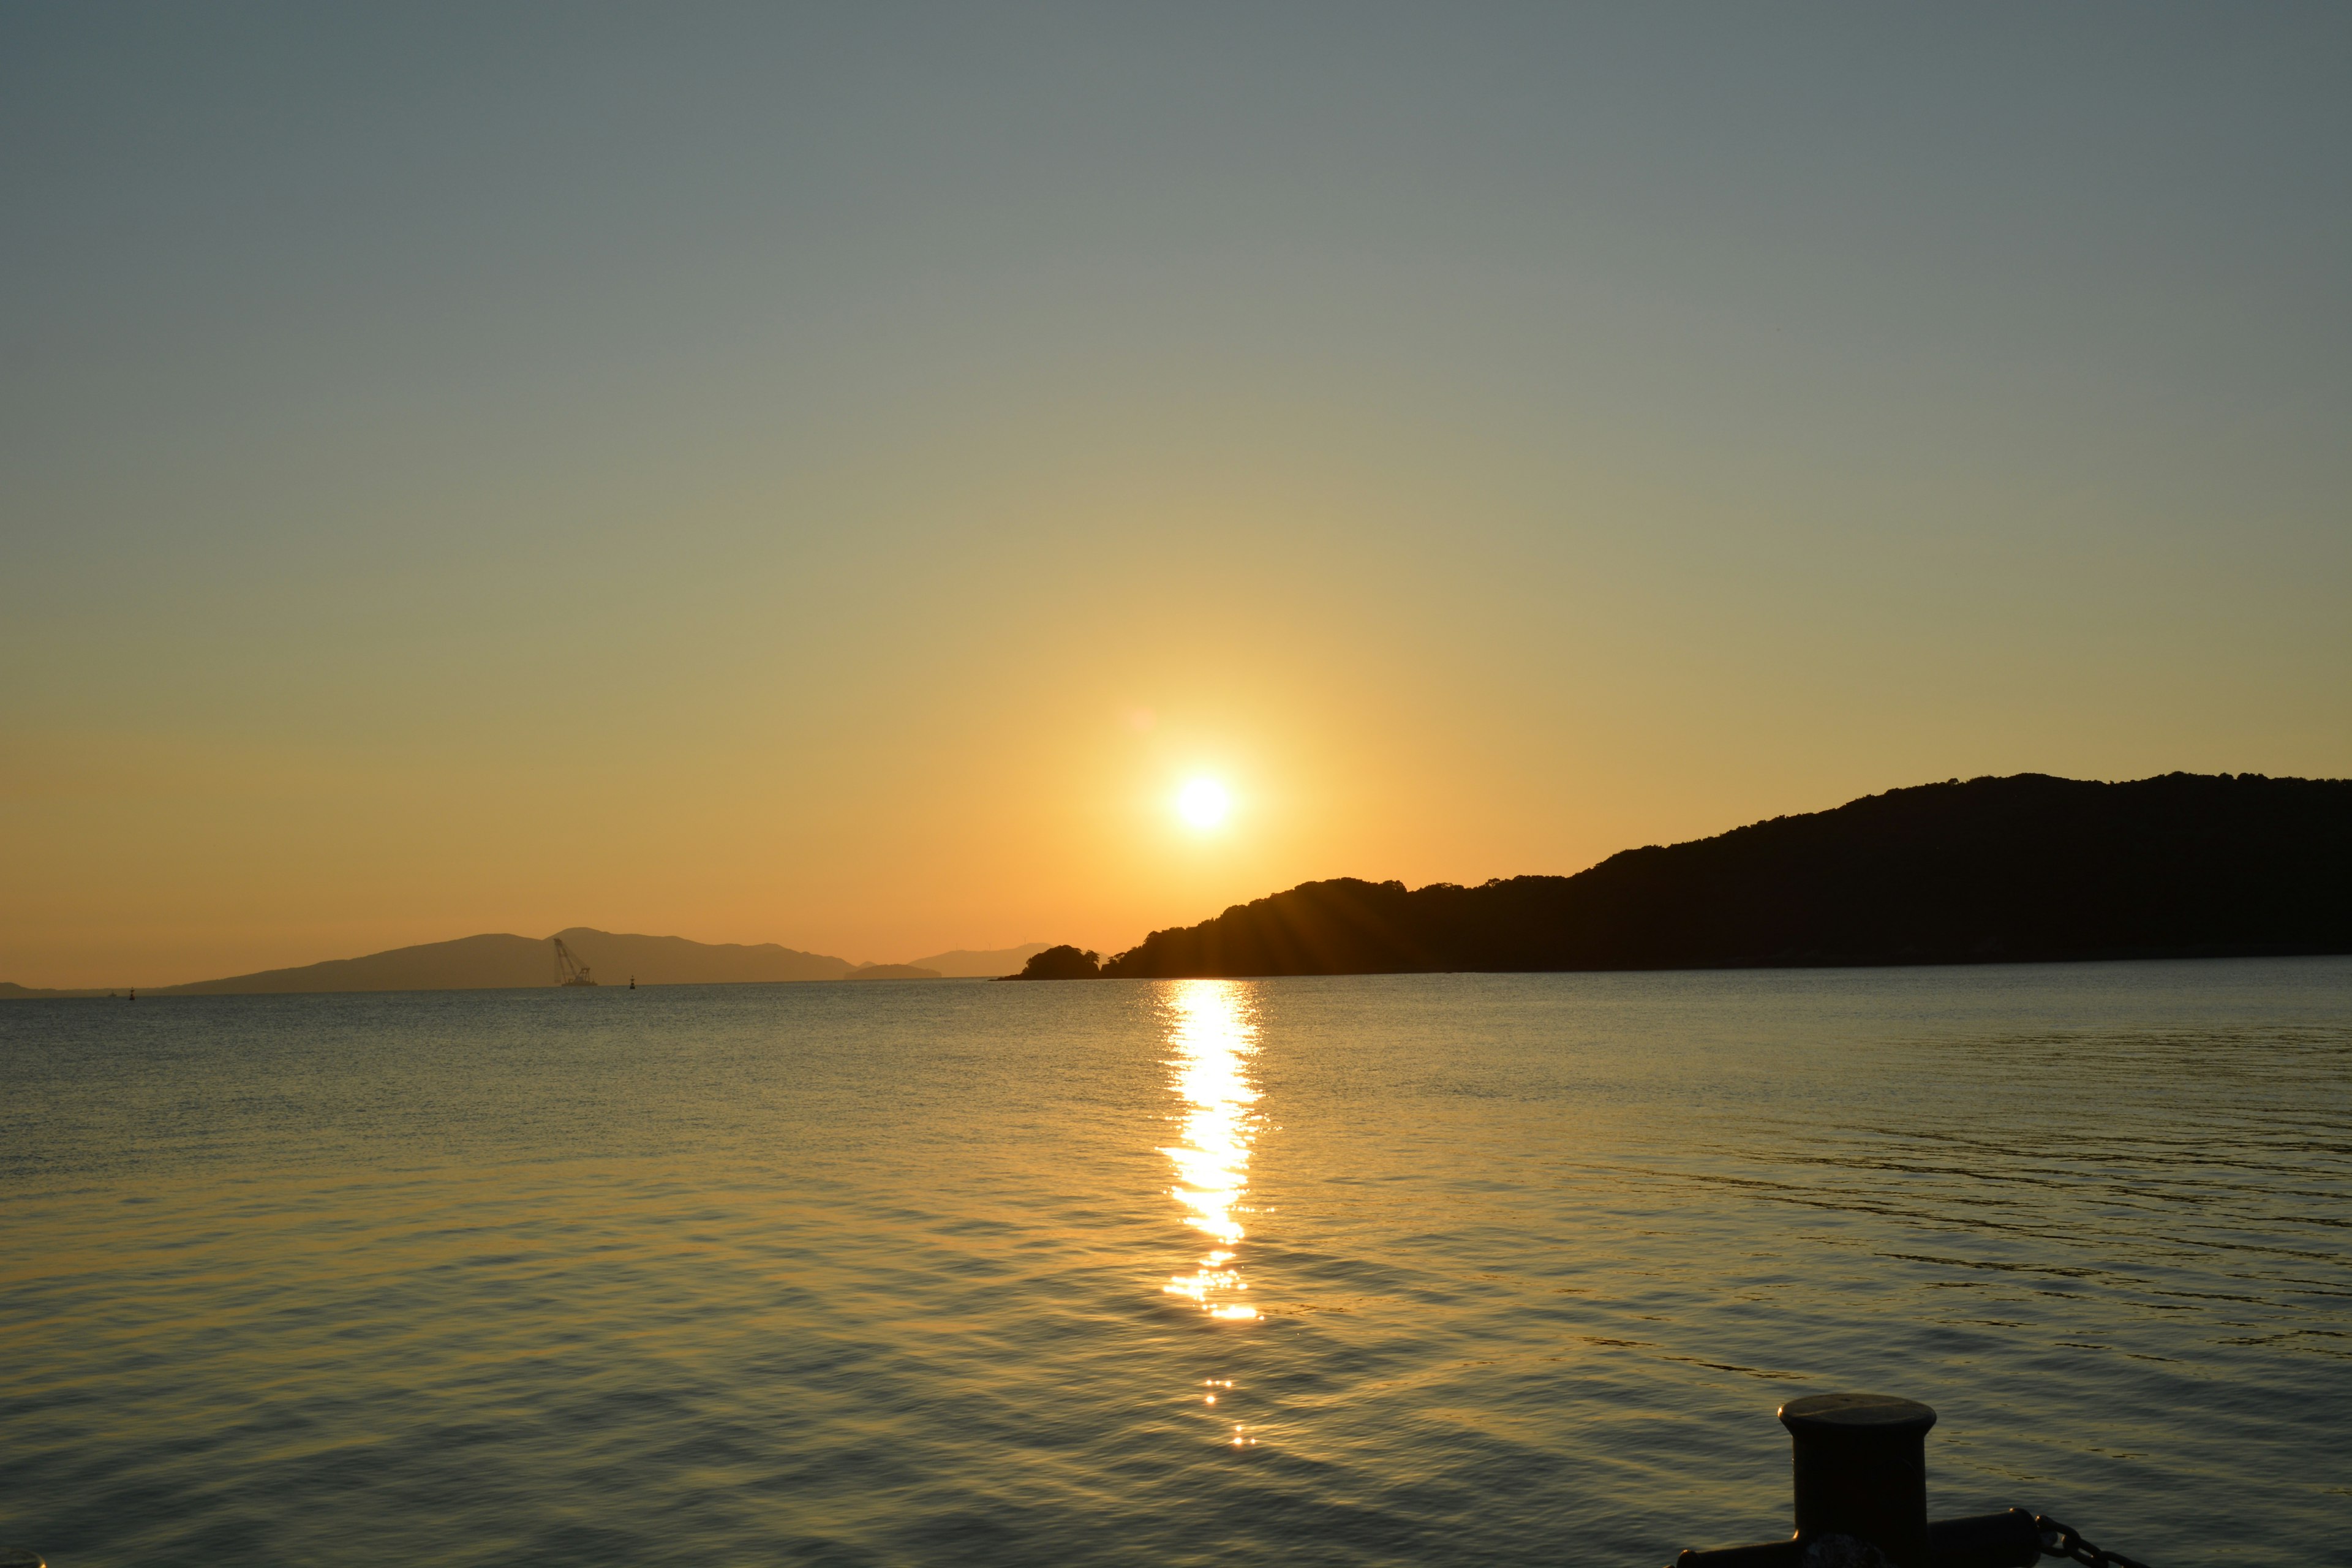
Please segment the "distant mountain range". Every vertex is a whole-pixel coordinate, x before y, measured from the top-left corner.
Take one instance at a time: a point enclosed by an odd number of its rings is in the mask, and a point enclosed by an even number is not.
[[[865,979],[928,979],[994,975],[1018,969],[1043,942],[989,952],[957,950],[907,964],[854,964],[845,960],[772,945],[705,944],[677,937],[611,933],[587,928],[572,928],[555,933],[602,984],[651,985]],[[373,954],[148,990],[151,996],[174,995],[449,990],[545,986],[556,978],[552,941],[497,932],[397,949]],[[107,990],[40,990],[0,981],[0,999],[106,995]]]
[[[1818,814],[1774,818],[1706,839],[1624,851],[1574,877],[1527,876],[1470,887],[1341,879],[1304,884],[1187,928],[1162,931],[1100,965],[1105,976],[1139,977],[1878,964],[2352,952],[2352,782],[2175,774],[2129,783],[2088,783],[2030,774],[1899,789]]]
[[[509,934],[485,934],[297,967],[154,989],[156,995],[467,989],[536,986],[552,984],[555,968],[551,941]],[[841,959],[799,952],[774,945],[702,944],[677,937],[609,933],[587,928],[572,928],[555,933],[604,984],[667,984],[847,979],[856,967]]]
[[[947,978],[992,978],[1017,972],[1032,955],[1046,949],[1046,942],[1031,942],[1003,950],[954,950],[912,960],[912,965],[934,970]]]

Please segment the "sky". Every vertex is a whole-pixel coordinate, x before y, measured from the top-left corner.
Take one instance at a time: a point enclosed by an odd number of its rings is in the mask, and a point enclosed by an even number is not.
[[[35,985],[161,984],[487,931],[593,926],[888,960],[1038,939],[1114,950],[1301,880],[1343,874],[1419,883],[1578,870],[1612,853],[1948,776],[2352,771],[2352,10],[2339,5],[10,5],[0,29],[0,978]],[[1173,809],[1191,779],[1220,780],[1233,810],[1203,830]]]

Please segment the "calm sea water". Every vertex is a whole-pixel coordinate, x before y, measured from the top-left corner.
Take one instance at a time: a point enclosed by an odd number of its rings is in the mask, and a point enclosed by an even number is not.
[[[1676,1549],[1784,1532],[1789,1461],[1773,1407],[1797,1394],[1861,1387],[1931,1402],[1930,1509],[1938,1516],[2025,1504],[2157,1564],[2352,1563],[2352,961],[2297,961],[1898,971],[988,984],[926,983],[0,1004],[0,1534],[56,1563],[1664,1563]]]

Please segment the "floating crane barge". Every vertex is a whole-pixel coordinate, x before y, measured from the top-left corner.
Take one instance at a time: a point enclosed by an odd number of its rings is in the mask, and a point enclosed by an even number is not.
[[[593,979],[589,966],[579,962],[576,956],[558,936],[552,939],[556,967],[555,984],[562,986],[595,986],[598,983]]]

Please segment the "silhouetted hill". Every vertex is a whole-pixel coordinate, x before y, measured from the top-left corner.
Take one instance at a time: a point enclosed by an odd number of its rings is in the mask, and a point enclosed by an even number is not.
[[[868,963],[853,968],[845,978],[859,980],[901,979],[939,979],[944,977],[939,970],[913,964]]]
[[[1099,953],[1063,944],[1045,949],[1030,956],[1021,972],[998,978],[1014,981],[1087,979],[1097,978],[1101,973]]]
[[[1574,877],[1523,877],[1470,887],[1341,879],[1305,884],[1188,928],[1159,931],[1102,967],[1116,977],[1911,963],[2352,952],[2352,782],[2177,774],[2117,784],[2029,774],[1899,789],[1818,814],[1770,819],[1705,840],[1624,851]]]
[[[555,976],[551,941],[509,934],[487,934],[347,959],[155,989],[156,995],[475,989],[549,985]],[[774,945],[703,944],[675,937],[609,933],[584,927],[556,932],[602,984],[625,985],[633,975],[640,985],[844,979],[856,968],[845,960],[802,952]]]

